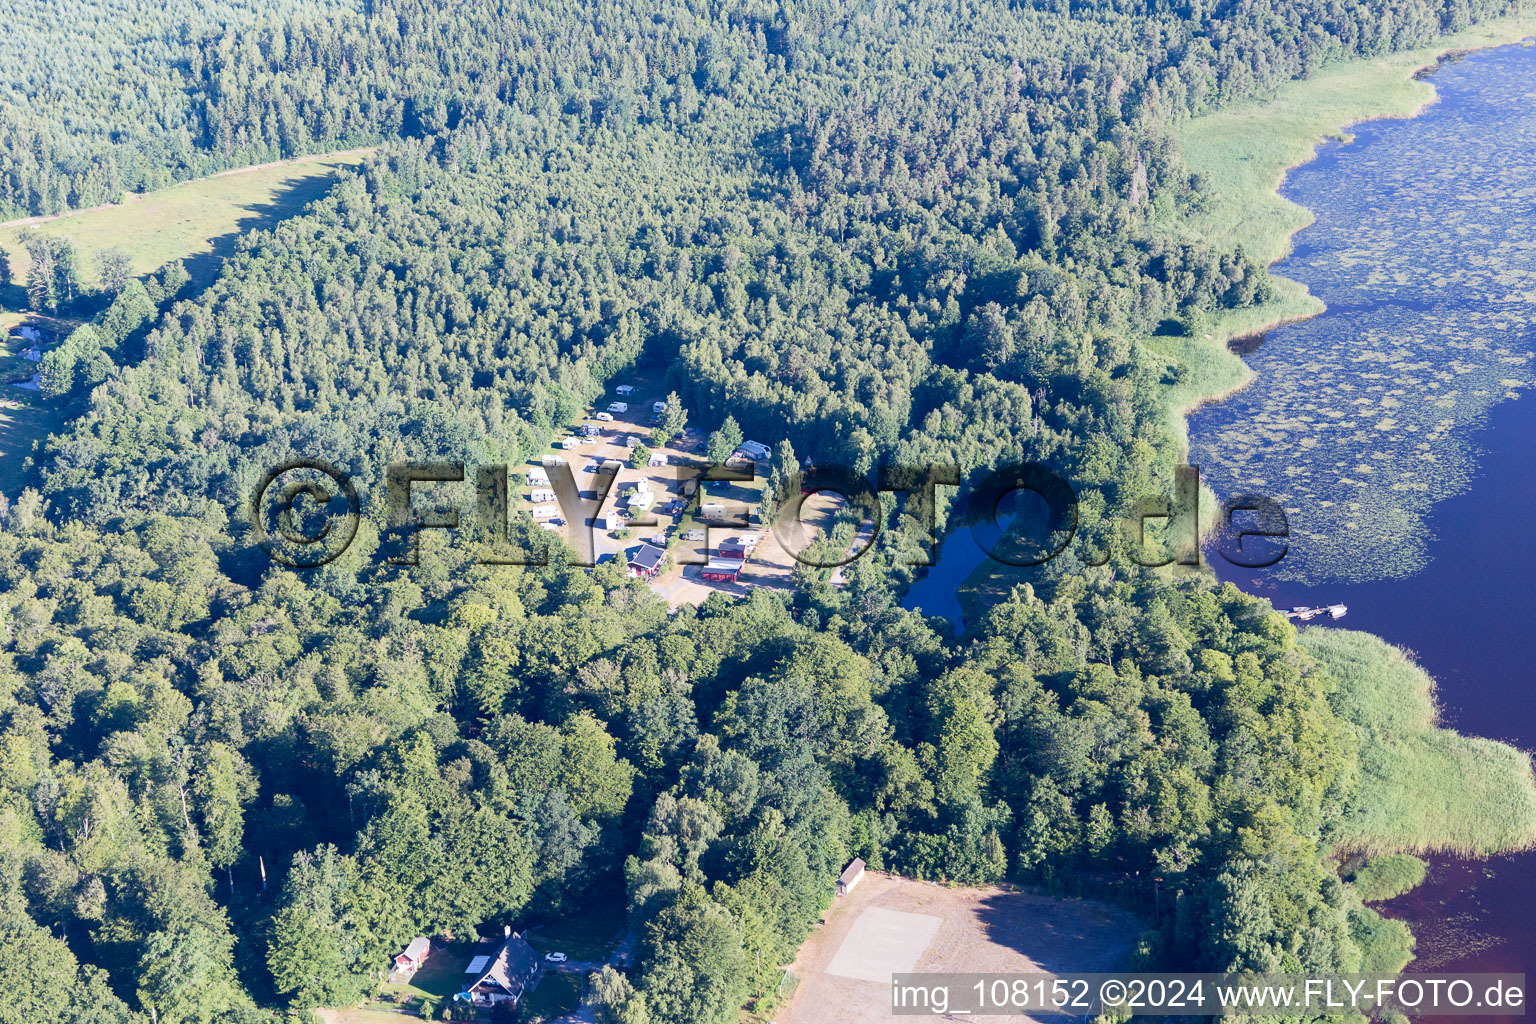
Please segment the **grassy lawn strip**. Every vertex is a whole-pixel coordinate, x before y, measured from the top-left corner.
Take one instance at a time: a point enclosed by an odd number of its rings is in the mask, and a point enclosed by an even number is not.
[[[1335,842],[1340,849],[1370,854],[1447,852],[1471,857],[1536,847],[1536,781],[1529,756],[1509,745],[1439,727],[1433,680],[1400,650],[1369,634],[1314,626],[1301,632],[1301,647],[1325,665],[1339,685],[1329,700],[1360,739],[1362,770],[1358,797]]]
[[[25,282],[29,261],[18,237],[26,229],[70,239],[84,258],[82,270],[86,285],[95,287],[96,253],[110,247],[122,248],[132,258],[132,272],[139,277],[176,260],[184,260],[200,284],[212,279],[219,262],[242,232],[291,216],[327,191],[338,167],[359,165],[371,150],[360,149],[245,169],[187,182],[142,195],[129,195],[122,204],[71,213],[54,218],[15,221],[0,225],[0,244],[10,256],[17,284]]]
[[[569,1013],[577,1008],[584,985],[583,976],[573,973],[552,973],[544,975],[532,992],[525,997],[525,1007],[532,1019],[548,1020]]]
[[[362,1008],[346,1008],[342,1009],[319,1009],[314,1012],[323,1024],[407,1024],[416,1018],[393,1011]]]
[[[487,948],[482,944],[464,942],[454,944],[445,949],[434,946],[430,956],[408,983],[387,982],[380,988],[384,994],[404,994],[413,998],[430,997],[442,1005],[473,979],[465,973],[465,968],[477,951],[483,953]]]

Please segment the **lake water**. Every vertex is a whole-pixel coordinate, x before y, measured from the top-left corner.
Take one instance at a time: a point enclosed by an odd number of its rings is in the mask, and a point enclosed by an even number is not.
[[[1351,143],[1322,146],[1316,160],[1290,173],[1282,192],[1318,217],[1274,271],[1304,282],[1330,306],[1324,315],[1247,340],[1241,351],[1259,375],[1251,387],[1190,417],[1191,459],[1218,495],[1259,490],[1285,503],[1293,530],[1290,555],[1274,569],[1242,570],[1214,558],[1217,575],[1282,606],[1346,603],[1344,626],[1369,631],[1408,649],[1438,681],[1445,725],[1528,749],[1536,747],[1536,545],[1531,539],[1536,489],[1536,367],[1536,48],[1504,47],[1450,61],[1432,76],[1441,100],[1416,118],[1360,124]],[[1478,861],[1433,858],[1427,884],[1382,908],[1411,921],[1418,940],[1417,970],[1536,971],[1536,853]],[[910,588],[902,605],[962,622],[957,589],[986,559],[979,544],[962,529],[946,538],[934,567]]]
[[[1247,358],[1260,375],[1249,389],[1190,418],[1193,460],[1219,495],[1270,487],[1291,511],[1295,537],[1288,571],[1236,569],[1216,559],[1217,574],[1282,606],[1343,602],[1350,608],[1342,623],[1407,647],[1438,681],[1446,725],[1529,749],[1536,745],[1536,628],[1536,551],[1530,529],[1536,506],[1536,396],[1528,393],[1536,327],[1536,48],[1508,47],[1464,57],[1433,74],[1441,100],[1416,119],[1362,124],[1352,145],[1328,144],[1316,161],[1290,174],[1282,191],[1318,217],[1275,271],[1306,282],[1331,308],[1319,318],[1271,331]],[[1479,862],[1434,858],[1428,883],[1384,908],[1414,925],[1420,955],[1409,970],[1536,971],[1536,854],[1521,854]]]
[[[1216,494],[1258,491],[1282,502],[1294,534],[1290,553],[1273,575],[1300,582],[1333,583],[1412,578],[1433,556],[1428,518],[1440,502],[1466,490],[1478,472],[1477,434],[1490,410],[1536,385],[1531,324],[1536,321],[1536,49],[1514,46],[1475,54],[1440,68],[1432,77],[1442,99],[1416,118],[1360,124],[1353,143],[1328,142],[1314,161],[1290,173],[1282,192],[1314,213],[1318,221],[1295,237],[1295,252],[1273,270],[1305,284],[1329,306],[1326,315],[1277,329],[1245,357],[1259,376],[1249,388],[1191,417],[1191,458]]]
[[[1013,525],[1013,517],[1002,516],[996,525],[959,527],[945,535],[935,550],[933,567],[926,568],[905,594],[901,603],[902,607],[944,617],[954,624],[957,632],[963,632],[966,626],[959,594],[963,584],[980,567],[990,559],[987,550],[998,545],[1000,534]]]

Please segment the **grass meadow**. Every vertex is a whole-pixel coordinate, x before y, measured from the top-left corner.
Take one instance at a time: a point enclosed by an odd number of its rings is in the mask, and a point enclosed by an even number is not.
[[[88,285],[94,285],[97,253],[106,248],[121,248],[131,257],[133,274],[140,277],[176,260],[185,261],[196,282],[204,284],[211,280],[241,234],[295,214],[328,190],[338,167],[360,164],[370,150],[360,149],[244,169],[179,184],[153,193],[128,196],[123,203],[49,218],[32,218],[0,224],[0,245],[9,254],[18,284],[25,281],[29,262],[19,236],[28,229],[69,238],[83,257],[83,274]]]
[[[1433,680],[1401,650],[1370,634],[1325,627],[1312,627],[1301,632],[1300,645],[1327,668],[1339,685],[1329,700],[1362,742],[1362,774],[1358,797],[1334,840],[1339,850],[1370,854],[1443,852],[1467,856],[1484,856],[1536,846],[1536,780],[1529,755],[1504,743],[1466,736],[1439,726]]]

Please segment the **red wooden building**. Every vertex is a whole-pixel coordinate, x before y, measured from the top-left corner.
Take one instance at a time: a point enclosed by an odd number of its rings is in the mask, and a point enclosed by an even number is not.
[[[711,558],[701,571],[701,576],[705,581],[735,583],[741,573],[744,563],[742,559],[734,558],[717,557]]]
[[[426,937],[418,936],[411,941],[401,954],[397,955],[394,959],[394,967],[397,974],[409,977],[413,975],[427,959],[430,952],[430,942]]]
[[[649,544],[643,544],[628,558],[628,568],[631,575],[647,579],[652,578],[659,573],[665,553],[662,549]]]

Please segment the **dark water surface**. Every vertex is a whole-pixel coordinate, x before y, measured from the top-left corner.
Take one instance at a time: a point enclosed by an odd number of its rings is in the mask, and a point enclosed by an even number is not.
[[[1295,387],[1317,344],[1333,344],[1346,356],[1329,363],[1330,388],[1350,388],[1349,374],[1365,372],[1347,356],[1363,347],[1360,325],[1403,326],[1402,348],[1416,346],[1427,328],[1411,321],[1433,307],[1431,331],[1459,324],[1467,341],[1485,327],[1528,356],[1536,342],[1523,285],[1528,239],[1536,239],[1536,149],[1508,145],[1536,123],[1536,49],[1510,47],[1468,56],[1433,76],[1442,101],[1418,119],[1362,125],[1352,146],[1325,146],[1318,161],[1293,173],[1282,192],[1313,210],[1319,223],[1298,236],[1296,253],[1275,269],[1307,283],[1331,306],[1320,318],[1270,331],[1250,360],[1261,375],[1251,389],[1190,419],[1194,461],[1219,460],[1221,438],[1240,428],[1241,415],[1274,415],[1279,399],[1302,400],[1307,389]],[[1478,415],[1458,418],[1451,453],[1463,461],[1454,497],[1441,497],[1395,523],[1405,550],[1417,553],[1410,570],[1376,550],[1392,530],[1336,524],[1326,547],[1332,559],[1358,543],[1370,572],[1306,572],[1299,583],[1271,570],[1239,570],[1215,558],[1217,574],[1282,606],[1343,602],[1350,610],[1340,625],[1371,632],[1410,650],[1438,682],[1445,723],[1465,733],[1499,739],[1529,751],[1536,743],[1536,563],[1536,393],[1514,388],[1482,397]],[[1536,980],[1536,853],[1475,862],[1436,857],[1427,884],[1383,908],[1413,923],[1419,956],[1409,970],[1524,971]],[[1399,197],[1406,217],[1421,223],[1436,202],[1442,207],[1443,245],[1393,256],[1385,267],[1351,232],[1372,229],[1384,200],[1374,180],[1389,162],[1413,155],[1417,195]],[[1296,445],[1268,456],[1268,468],[1292,463],[1322,478],[1339,457],[1326,442],[1305,450]],[[1478,266],[1476,287],[1447,286],[1441,297],[1423,283],[1445,273],[1446,254]],[[1482,157],[1469,161],[1465,146],[1446,146],[1453,175],[1435,165],[1439,143],[1462,132],[1486,134]],[[1427,405],[1444,390],[1424,386],[1433,376],[1406,372],[1403,406]],[[1229,493],[1238,474],[1206,474],[1219,494]],[[1463,216],[1469,205],[1500,210],[1494,220]],[[1498,196],[1499,181],[1525,181]],[[1423,182],[1440,182],[1439,194],[1425,194]],[[1377,349],[1393,344],[1391,337],[1368,339]],[[1504,279],[1512,288],[1488,287]],[[1526,377],[1528,365],[1510,373]]]
[[[1012,516],[1000,516],[997,525],[984,527],[971,526],[955,528],[945,535],[935,550],[933,566],[923,570],[905,594],[901,603],[902,607],[944,617],[955,625],[957,632],[963,632],[967,627],[959,594],[964,582],[990,558],[986,550],[997,545],[1001,533],[1013,525]]]
[[[1343,602],[1350,610],[1339,625],[1374,633],[1413,652],[1417,661],[1436,678],[1445,724],[1467,734],[1498,739],[1528,750],[1536,745],[1536,546],[1530,540],[1536,514],[1536,398],[1497,406],[1480,435],[1482,472],[1469,492],[1442,503],[1429,519],[1434,532],[1429,566],[1411,579],[1340,585],[1308,586],[1265,579],[1262,570],[1239,570],[1215,559],[1218,575],[1283,607]],[[1536,854],[1522,854],[1483,861],[1432,858],[1428,883],[1380,909],[1410,920],[1418,941],[1418,957],[1409,970],[1524,971],[1536,980]]]

